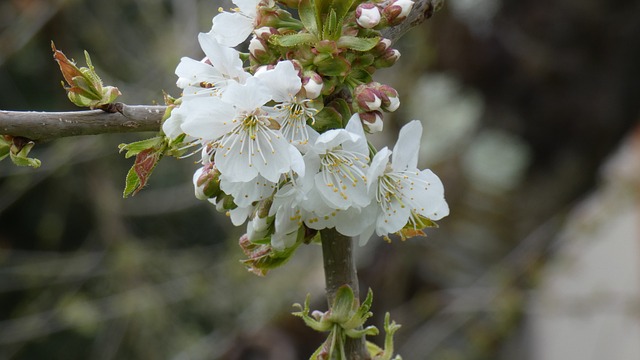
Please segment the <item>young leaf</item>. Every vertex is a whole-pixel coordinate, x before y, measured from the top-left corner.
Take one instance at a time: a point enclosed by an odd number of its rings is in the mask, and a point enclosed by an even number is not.
[[[317,42],[317,37],[310,33],[297,33],[299,34],[283,35],[273,35],[269,38],[269,42],[275,45],[283,47],[295,47],[301,45],[309,44],[313,44]]]
[[[316,17],[316,14],[313,0],[301,0],[299,6],[299,13],[300,19],[307,30],[310,34],[317,36],[319,35],[318,31],[319,27],[318,24],[318,19],[320,19]]]
[[[337,41],[338,47],[343,48],[347,48],[356,51],[366,52],[372,49],[379,43],[380,37],[366,38],[351,36],[341,36]]]

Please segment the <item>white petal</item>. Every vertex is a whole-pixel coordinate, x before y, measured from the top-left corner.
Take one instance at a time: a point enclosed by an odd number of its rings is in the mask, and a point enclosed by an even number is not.
[[[366,138],[362,124],[359,114],[355,113],[350,119],[345,128],[349,132],[356,135],[357,139],[352,143],[345,143],[342,147],[346,150],[359,153],[365,156],[368,156],[369,152]]]
[[[270,88],[273,95],[273,99],[277,102],[282,102],[289,101],[294,98],[296,94],[300,91],[302,85],[301,80],[291,61],[280,61],[275,67],[274,69],[265,71],[257,75],[258,78],[264,82],[266,86]]]
[[[173,140],[183,133],[181,126],[183,123],[186,115],[183,110],[182,112],[179,107],[172,110],[171,115],[162,125],[162,129],[166,136]]]
[[[199,86],[200,82],[205,82],[216,85],[221,82],[225,81],[221,73],[212,66],[190,58],[183,57],[175,70],[176,75],[187,80],[188,82],[187,86]]]
[[[391,151],[386,147],[385,147],[376,154],[372,160],[369,168],[367,172],[368,186],[369,191],[377,189],[378,178],[384,174],[388,163],[389,163],[389,156],[391,155]]]
[[[234,126],[232,122],[236,115],[236,111],[232,105],[224,102],[216,97],[197,97],[184,102],[182,106],[187,106],[188,115],[181,126],[184,132],[194,137],[212,140],[216,139],[230,131]]]
[[[257,14],[257,7],[261,0],[233,0],[233,2],[239,9],[242,13],[249,17],[255,18]]]
[[[239,206],[249,206],[254,202],[266,199],[273,195],[276,188],[276,183],[271,182],[258,175],[254,180],[246,182],[236,182],[230,181],[226,175],[222,174],[220,178],[220,188],[225,193],[234,197],[234,202]]]
[[[239,81],[243,81],[251,75],[244,71],[242,61],[239,56],[239,52],[232,48],[221,45],[211,33],[199,33],[198,39],[202,49],[214,68],[229,78]]]
[[[253,77],[247,79],[245,84],[241,84],[233,82],[229,84],[222,97],[223,100],[231,104],[233,104],[242,111],[252,112],[254,111],[272,99],[272,95],[268,88],[257,79]]]
[[[220,172],[226,176],[229,181],[234,182],[247,182],[255,179],[258,175],[258,169],[252,164],[250,159],[251,155],[249,151],[239,152],[231,148],[219,148],[215,154],[215,162]],[[230,142],[235,141],[232,138]]]
[[[247,219],[253,210],[253,209],[252,205],[248,207],[238,207],[234,209],[229,211],[230,218],[234,226],[239,226],[243,224]]]
[[[417,168],[418,156],[422,132],[422,124],[417,120],[413,120],[402,127],[399,133],[397,142],[393,150],[392,161],[392,168],[396,171],[411,170]]]
[[[232,13],[224,12],[217,15],[213,18],[213,24],[210,33],[221,45],[232,47],[236,46],[245,41],[254,29],[254,19],[249,17],[242,13]]]

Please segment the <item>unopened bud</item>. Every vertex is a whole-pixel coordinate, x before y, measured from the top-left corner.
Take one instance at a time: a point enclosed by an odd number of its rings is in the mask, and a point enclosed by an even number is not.
[[[321,76],[313,71],[308,71],[310,72],[306,72],[302,79],[302,85],[306,93],[307,98],[311,99],[315,99],[320,96],[323,86],[323,80]]]
[[[374,133],[379,132],[383,130],[383,114],[379,111],[372,111],[368,112],[360,113],[359,115],[365,130],[370,133]]]
[[[359,5],[356,9],[356,21],[362,28],[370,29],[374,27],[379,24],[381,19],[381,15],[380,11],[377,6],[371,3],[364,3]]]
[[[195,171],[193,178],[196,199],[204,200],[216,197],[220,194],[220,173],[213,163],[210,163]]]
[[[399,51],[395,49],[387,49],[383,55],[375,60],[374,65],[378,68],[384,68],[389,67],[393,65],[397,62],[401,55]]]
[[[268,222],[267,217],[261,218],[257,216],[248,222],[247,227],[247,235],[250,241],[254,241],[263,238],[268,234],[269,230],[270,223]]]
[[[382,103],[381,97],[376,88],[377,83],[361,84],[355,88],[353,93],[354,99],[358,107],[365,112],[379,110]]]
[[[390,26],[394,26],[399,24],[406,19],[410,12],[415,2],[411,0],[395,0],[385,8],[384,7],[383,14],[387,21]]]
[[[387,85],[381,85],[376,88],[381,96],[382,102],[381,108],[385,111],[390,112],[394,112],[400,105],[400,101],[398,96],[398,92],[392,87]]]

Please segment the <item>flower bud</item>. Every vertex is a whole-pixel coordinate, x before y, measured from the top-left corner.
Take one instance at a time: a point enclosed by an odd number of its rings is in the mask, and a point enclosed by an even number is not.
[[[400,57],[401,55],[399,51],[395,49],[387,49],[383,55],[375,60],[374,65],[377,68],[384,68],[389,67],[395,64]]]
[[[196,199],[204,200],[215,197],[220,194],[220,173],[213,163],[209,163],[194,172],[193,179]]]
[[[377,6],[371,3],[364,3],[359,5],[356,9],[356,21],[362,28],[370,29],[374,27],[379,24],[381,19],[381,15],[380,11]]]
[[[359,113],[359,115],[365,130],[370,133],[374,133],[379,132],[383,130],[383,114],[379,111],[372,111],[368,112]]]
[[[390,112],[394,112],[400,106],[400,101],[398,96],[398,92],[392,87],[387,85],[381,85],[377,87],[378,92],[381,96],[382,102],[381,108],[385,111]]]
[[[254,241],[263,238],[268,234],[269,230],[270,224],[267,217],[262,217],[256,216],[248,222],[247,227],[247,235],[250,241]]]
[[[249,51],[252,56],[259,60],[260,58],[265,56],[268,55],[267,52],[267,45],[265,41],[265,40],[254,35],[249,44]]]
[[[384,7],[383,14],[387,22],[390,26],[394,26],[399,24],[406,19],[412,8],[415,2],[411,0],[395,0],[385,8]]]
[[[381,97],[376,88],[377,83],[370,83],[357,86],[354,91],[353,94],[354,99],[358,107],[362,110],[366,112],[372,111],[379,110],[382,103]]]
[[[305,73],[305,74],[302,78],[302,86],[306,93],[306,97],[310,99],[315,99],[320,96],[323,86],[323,80],[321,76],[315,72],[310,71]]]

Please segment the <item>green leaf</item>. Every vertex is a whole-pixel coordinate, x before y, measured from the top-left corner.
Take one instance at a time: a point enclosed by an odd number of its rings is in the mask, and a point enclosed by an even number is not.
[[[328,14],[331,6],[332,0],[314,0],[315,6],[315,10],[318,26],[318,30],[323,29],[324,20]]]
[[[317,36],[319,35],[318,28],[318,19],[320,19],[316,17],[316,14],[313,0],[301,0],[299,6],[299,13],[300,19],[307,30],[311,34]]]
[[[11,142],[7,141],[3,135],[0,135],[0,160],[2,160],[8,156],[10,151],[11,146]]]
[[[334,0],[332,4],[332,8],[334,9],[337,16],[338,21],[340,22],[340,26],[342,26],[343,21],[345,17],[349,12],[355,1],[356,0]]]
[[[33,158],[29,158],[28,155],[31,150],[36,144],[32,141],[18,145],[15,143],[15,137],[10,148],[9,155],[13,163],[18,166],[27,166],[37,168],[41,166],[41,161],[37,159]]]
[[[348,285],[342,285],[336,293],[334,301],[332,305],[331,310],[330,318],[334,323],[341,324],[345,322],[350,319],[350,314],[354,306],[355,298],[353,291]]]
[[[323,40],[334,40],[338,38],[341,33],[341,25],[338,21],[336,13],[334,9],[332,8],[329,13],[324,23],[323,28],[323,37],[322,35]]]
[[[321,133],[331,129],[335,129],[342,128],[343,119],[339,113],[334,109],[330,107],[324,107],[321,111],[316,114],[315,119],[315,123],[313,127],[315,130]]]
[[[345,100],[341,98],[336,98],[327,105],[334,110],[339,114],[341,119],[340,128],[345,128],[347,121],[351,118],[352,114],[349,105]]]
[[[311,45],[317,42],[317,38],[314,34],[308,33],[297,33],[299,34],[281,35],[273,35],[269,38],[269,42],[275,45],[283,47],[295,47],[301,45]]]
[[[379,37],[367,38],[358,37],[354,36],[345,36],[340,37],[337,41],[338,47],[343,48],[347,48],[356,51],[366,52],[372,49],[379,43],[380,39]]]
[[[138,154],[143,151],[148,149],[157,147],[161,145],[164,140],[164,137],[159,136],[139,141],[128,144],[120,144],[118,147],[120,152],[126,150],[125,158],[129,158]]]
[[[327,76],[331,76],[342,77],[347,75],[351,69],[350,63],[344,58],[341,56],[330,57],[327,53],[326,57],[316,56],[317,61],[314,60],[314,64],[317,66],[317,72],[322,75]]]
[[[162,157],[163,153],[163,149],[150,148],[139,152],[136,156],[136,159],[131,168],[127,174],[123,195],[125,198],[137,194],[147,183],[153,171]]]
[[[140,180],[137,175],[134,169],[134,167],[131,167],[128,172],[126,178],[125,183],[125,187],[123,193],[123,197],[126,198],[134,194],[140,186]]]

